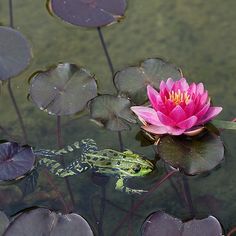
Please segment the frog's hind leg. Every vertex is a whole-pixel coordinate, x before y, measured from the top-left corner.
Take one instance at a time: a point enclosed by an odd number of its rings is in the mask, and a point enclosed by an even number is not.
[[[75,175],[77,174],[72,170],[65,168],[63,168],[61,164],[57,161],[52,159],[47,158],[43,158],[39,160],[39,165],[43,165],[44,166],[53,174],[60,177],[63,177]]]
[[[123,178],[119,178],[116,183],[116,190],[117,190],[128,193],[129,194],[141,194],[145,192],[147,192],[147,191],[139,189],[135,189],[125,186],[124,181],[126,180]]]

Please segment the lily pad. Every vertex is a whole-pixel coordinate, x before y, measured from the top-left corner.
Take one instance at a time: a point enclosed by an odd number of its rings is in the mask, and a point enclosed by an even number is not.
[[[90,111],[91,118],[98,124],[105,127],[106,128],[113,131],[120,131],[125,130],[130,128],[130,123],[136,123],[136,120],[130,109],[130,102],[128,99],[114,96],[110,95],[102,95],[95,98],[89,103]]]
[[[32,148],[28,146],[21,146],[17,143],[13,142],[6,142],[0,144],[0,180],[14,180],[18,178],[22,177],[32,169],[35,161],[35,157],[33,153]]]
[[[17,75],[21,72],[29,65],[31,57],[31,48],[26,38],[19,32],[11,28],[7,27],[0,26],[0,80],[6,80],[12,77]]]
[[[118,21],[124,17],[124,13],[126,8],[126,0],[66,0],[62,1],[54,0],[48,0],[48,8],[50,13],[53,13],[59,17],[63,20],[74,25],[88,27],[99,27],[114,23]]]
[[[202,219],[193,219],[184,223],[179,219],[165,213],[166,212],[159,211],[150,215],[145,221],[142,226],[142,236],[149,236],[158,235],[165,236],[169,235],[182,236],[200,236],[198,235],[205,236],[221,236],[223,232],[221,226],[219,222],[216,218],[212,216]]]
[[[66,235],[75,236],[93,236],[93,233],[89,225],[86,220],[79,215],[74,213],[65,215],[55,213],[47,209],[42,208],[38,208],[33,210],[27,211],[19,215],[10,225],[6,231],[4,235],[7,236],[18,235],[31,236],[32,234],[35,236],[47,235],[52,236],[62,236]]]
[[[202,136],[195,137],[191,138],[183,136],[170,136],[168,135],[161,138],[157,148],[159,156],[166,162],[172,166],[181,170],[188,175],[194,175],[199,174],[203,172],[212,170],[214,168],[223,160],[224,156],[224,147],[220,137],[212,133],[208,132]]]
[[[31,80],[30,87],[30,95],[33,101],[40,109],[52,114],[60,116],[61,115],[69,115],[83,110],[85,107],[88,101],[95,97],[97,94],[97,85],[93,75],[85,69],[73,64],[65,63],[63,64],[59,64],[55,67],[53,67],[46,71],[40,72],[36,72],[33,76]]]
[[[146,88],[148,84],[149,84],[158,89],[160,84],[161,80],[166,80],[170,77],[175,80],[182,78],[181,72],[176,66],[165,61],[157,58],[158,59],[148,59],[143,62],[138,66],[129,67],[117,72],[114,78],[114,82],[121,96],[126,96],[132,100],[135,104],[139,105],[144,103],[147,99],[147,95]]]

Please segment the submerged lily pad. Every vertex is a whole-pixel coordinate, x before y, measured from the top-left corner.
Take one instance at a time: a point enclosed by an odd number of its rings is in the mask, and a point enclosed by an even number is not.
[[[131,105],[129,100],[125,98],[117,97],[110,95],[102,95],[95,98],[89,103],[90,111],[91,118],[97,123],[102,126],[103,126],[108,129],[114,131],[120,131],[125,130],[130,128],[129,123],[136,123],[136,120],[130,109],[130,105]]]
[[[27,211],[19,215],[10,225],[6,231],[4,235],[7,236],[17,235],[32,236],[30,235],[39,236],[45,235],[56,236],[63,236],[67,235],[74,236],[93,236],[93,233],[89,225],[86,220],[79,215],[74,213],[65,215],[55,213],[47,209],[42,208],[38,208],[33,210]]]
[[[0,26],[0,80],[6,80],[12,77],[17,75],[26,68],[29,64],[31,57],[31,49],[29,44],[26,38],[19,32],[13,29],[8,27],[4,27]]]
[[[123,17],[126,7],[126,0],[66,0],[62,1],[54,0],[48,0],[48,6],[49,12],[55,14],[63,20],[70,23],[74,25],[88,27],[99,27],[104,26],[118,21]]]
[[[62,64],[59,64],[55,67],[49,69],[49,70],[41,72],[36,72],[31,80],[30,89],[30,94],[33,101],[40,109],[52,114],[60,116],[61,115],[69,115],[83,110],[89,100],[93,99],[97,94],[97,85],[93,75],[90,72],[83,68],[81,68],[73,64],[66,63]]]
[[[184,172],[189,175],[194,175],[199,174],[203,172],[212,170],[215,167],[223,160],[224,156],[224,147],[220,137],[213,133],[208,132],[204,136],[198,137],[189,138],[177,136],[170,136],[168,135],[161,138],[157,146],[158,153],[161,158],[172,166],[178,168]]]
[[[35,157],[33,153],[32,148],[28,146],[21,146],[17,143],[13,142],[6,142],[0,144],[0,180],[14,180],[23,176],[32,169],[33,166],[35,161]]]
[[[153,86],[158,90],[161,80],[166,80],[170,77],[175,80],[182,78],[181,73],[179,69],[174,65],[167,62],[161,59],[148,59],[142,62],[140,66],[129,67],[120,71],[115,74],[114,81],[116,87],[121,95],[129,97],[135,104],[139,105],[144,103],[147,99],[147,95],[146,88],[148,84]]]
[[[182,236],[190,236],[188,235],[195,236],[221,236],[223,232],[221,226],[219,222],[216,218],[212,216],[202,219],[193,219],[184,223],[180,220],[176,218],[161,211],[159,211],[150,215],[145,221],[142,226],[142,236],[149,236],[158,235],[163,236],[167,235]]]

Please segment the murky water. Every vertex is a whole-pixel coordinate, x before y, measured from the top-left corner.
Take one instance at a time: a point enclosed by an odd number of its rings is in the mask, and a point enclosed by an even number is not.
[[[219,118],[229,120],[236,117],[235,106],[236,43],[235,16],[236,1],[232,0],[225,1],[215,0],[205,1],[201,0],[161,1],[151,0],[147,1],[137,0],[129,2],[126,17],[121,23],[102,29],[115,69],[119,70],[129,65],[134,65],[146,58],[160,57],[172,62],[182,68],[184,75],[190,81],[203,82],[206,86],[214,103],[224,108]],[[32,102],[27,100],[28,88],[27,80],[34,71],[44,69],[59,62],[68,62],[80,64],[95,74],[99,85],[99,92],[106,94],[114,91],[110,72],[96,30],[79,28],[63,23],[48,14],[44,1],[14,0],[14,20],[15,28],[22,32],[31,42],[34,56],[30,65],[25,72],[13,79],[13,89],[24,120],[29,138],[29,144],[37,148],[56,148],[56,117],[48,115],[36,108]],[[226,149],[225,162],[218,168],[207,175],[189,178],[192,196],[197,216],[202,217],[213,215],[219,219],[226,231],[236,225],[235,202],[236,195],[234,174],[236,166],[235,155],[236,151],[235,138],[236,132],[224,131],[223,136]],[[109,235],[138,197],[114,191],[115,179],[111,177],[106,185],[96,185],[93,174],[89,171],[78,176],[69,178],[76,203],[74,211],[85,217],[97,233],[101,200],[105,198],[105,210],[102,218],[104,235]],[[70,199],[63,179],[49,176],[41,170],[36,190],[32,193],[24,196],[17,185],[5,186],[0,186],[0,206],[9,216],[26,207],[37,206],[47,206],[52,209],[65,211],[65,204],[70,208]],[[163,210],[182,219],[187,219],[189,215],[188,210],[178,198],[170,183],[166,182],[135,212],[129,225],[124,225],[118,235],[139,235],[141,223],[151,213],[159,209]],[[109,147],[115,149],[119,148],[117,133],[107,131],[90,122],[87,115],[83,117],[75,116],[63,117],[62,123],[64,144],[69,144],[87,137],[95,139],[100,149]],[[1,139],[12,139],[20,141],[21,132],[6,87],[3,83],[1,87],[0,106],[0,131]],[[140,127],[136,126],[130,131],[121,133],[126,147],[154,159],[154,153],[151,147],[143,148],[135,138]],[[1,0],[0,5],[0,23],[8,26],[8,0]],[[159,171],[144,179],[139,184],[147,187],[152,185],[163,173],[163,167]]]

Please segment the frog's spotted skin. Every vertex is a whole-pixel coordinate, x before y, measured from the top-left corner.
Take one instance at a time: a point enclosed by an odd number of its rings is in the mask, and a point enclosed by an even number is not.
[[[133,189],[125,186],[124,183],[127,178],[134,177],[141,177],[151,172],[154,168],[154,166],[149,160],[145,159],[129,150],[123,152],[119,152],[111,149],[98,150],[97,146],[94,140],[90,139],[85,139],[57,151],[51,150],[41,150],[35,151],[35,155],[46,156],[39,160],[39,164],[45,165],[52,173],[60,177],[64,177],[79,174],[91,168],[95,172],[100,173],[106,175],[111,175],[115,176],[119,179],[116,184],[116,189],[130,193],[140,193],[144,192],[143,190]],[[63,168],[59,162],[49,157],[66,154],[72,152],[77,149],[81,149],[82,152],[80,158],[74,161],[64,168]]]

